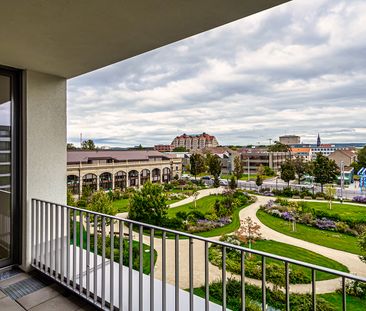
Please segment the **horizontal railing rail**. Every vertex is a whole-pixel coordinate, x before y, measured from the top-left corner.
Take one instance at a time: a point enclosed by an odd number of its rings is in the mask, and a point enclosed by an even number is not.
[[[160,310],[183,310],[181,299],[188,299],[189,310],[201,310],[198,306],[200,302],[194,295],[194,241],[201,241],[204,248],[202,261],[204,262],[204,289],[205,295],[202,310],[217,310],[217,305],[210,303],[210,277],[209,246],[214,245],[220,247],[222,251],[221,266],[222,298],[220,309],[226,310],[227,302],[227,252],[234,249],[241,254],[241,272],[239,276],[241,284],[241,298],[242,310],[245,310],[245,266],[246,254],[261,256],[262,279],[261,277],[262,298],[261,305],[263,310],[267,310],[266,295],[269,282],[266,278],[266,259],[276,260],[284,263],[286,310],[290,310],[290,265],[300,266],[311,270],[311,289],[313,310],[316,310],[316,272],[323,272],[340,278],[343,310],[346,310],[346,280],[366,282],[366,278],[348,273],[256,250],[179,231],[99,213],[93,211],[55,203],[43,200],[32,199],[32,265],[102,309],[117,310],[154,310],[157,304]],[[180,247],[181,237],[188,241],[188,263],[189,285],[187,298],[180,288]],[[174,284],[170,286],[167,282],[167,240],[174,242]],[[161,252],[156,255],[161,257],[161,275],[155,275],[155,244],[158,239],[161,240]],[[158,302],[155,289],[157,285],[155,277],[159,277],[161,281],[158,286],[158,291],[162,293]],[[150,258],[148,264],[143,260],[147,250]],[[149,292],[148,297],[143,294],[147,287]],[[169,305],[167,300],[174,301],[174,305]],[[119,258],[117,264],[114,260],[117,254]],[[134,297],[136,289],[139,297]],[[149,276],[144,272],[149,269]],[[126,252],[128,260],[123,257]],[[174,299],[171,298],[173,289]],[[138,308],[135,307],[138,300]],[[128,277],[123,276],[126,272]],[[138,286],[134,287],[136,281]]]

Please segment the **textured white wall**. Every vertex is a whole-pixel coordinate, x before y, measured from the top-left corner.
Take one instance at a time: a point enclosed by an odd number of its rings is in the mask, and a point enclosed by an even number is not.
[[[67,127],[66,104],[66,79],[32,71],[26,71],[25,76],[26,134],[26,202],[23,213],[23,269],[29,268],[31,239],[30,225],[31,221],[30,215],[31,201],[32,198],[42,199],[57,203],[64,204],[66,200],[66,135]]]

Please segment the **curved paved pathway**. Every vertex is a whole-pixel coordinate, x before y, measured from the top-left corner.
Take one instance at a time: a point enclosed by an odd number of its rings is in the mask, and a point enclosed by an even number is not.
[[[341,263],[348,267],[351,273],[361,276],[366,276],[366,264],[362,263],[357,255],[329,248],[301,240],[288,236],[271,229],[260,222],[256,215],[261,205],[265,204],[272,198],[257,196],[257,201],[249,206],[240,211],[239,216],[241,220],[250,217],[256,222],[261,225],[261,233],[264,238],[273,240],[293,245],[318,253]],[[193,245],[194,287],[202,286],[205,282],[205,264],[204,260],[205,256],[205,245],[203,241],[195,240]],[[179,259],[180,263],[179,270],[179,280],[180,288],[189,288],[189,240],[179,240]],[[167,267],[167,282],[171,284],[175,284],[175,241],[171,239],[166,239]],[[340,279],[331,279],[333,280],[316,281],[316,288],[318,294],[333,292],[340,287]],[[158,256],[155,267],[155,277],[161,280],[162,272],[162,240],[159,238],[154,238],[154,247],[159,255]],[[209,276],[210,282],[221,279],[222,273],[220,269],[210,263],[209,266]],[[298,284],[290,286],[290,291],[294,293],[302,293],[311,292],[311,284]],[[215,189],[206,189],[199,191],[198,199],[213,194],[222,193],[225,189],[220,187]],[[171,208],[183,205],[194,201],[194,197],[192,196],[181,201],[171,204]],[[246,278],[246,282],[254,285],[261,286],[261,280]],[[144,243],[150,245],[150,238],[144,235]],[[238,275],[227,272],[227,277],[238,278]],[[126,218],[128,213],[124,213],[116,215],[122,218]],[[134,233],[134,239],[138,241],[138,234]],[[212,240],[217,240],[221,237],[213,237]]]
[[[254,221],[261,225],[261,231],[263,238],[269,239],[303,248],[317,253],[339,262],[347,267],[352,274],[365,277],[366,275],[366,264],[359,259],[358,255],[330,248],[291,237],[276,231],[264,225],[258,218],[256,214],[260,207],[262,205],[266,204],[272,198],[258,196],[255,203],[242,210],[239,215],[241,220],[249,217]],[[326,293],[331,292],[340,287],[340,279],[332,279],[334,280],[317,281],[317,293]],[[304,292],[310,292],[311,289],[310,285],[292,285],[292,287],[298,287],[298,289]]]

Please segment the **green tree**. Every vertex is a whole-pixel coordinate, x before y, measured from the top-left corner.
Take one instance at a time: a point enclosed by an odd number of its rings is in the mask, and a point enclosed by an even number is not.
[[[264,179],[265,170],[263,165],[260,165],[257,170],[256,184],[259,188],[263,183]]]
[[[175,147],[173,150],[173,152],[187,152],[188,151],[185,147],[181,146],[182,147]]]
[[[215,177],[219,177],[221,173],[222,168],[222,164],[220,158],[216,155],[211,155],[209,156],[208,165],[207,164],[209,173]]]
[[[101,190],[92,194],[89,202],[87,205],[87,209],[95,212],[114,216],[115,215],[117,214],[118,210],[113,204],[111,199],[109,195],[105,191]],[[101,219],[99,216],[98,218],[98,223],[100,224],[101,223]],[[110,220],[106,219],[107,226],[110,222]],[[93,222],[94,217],[91,217],[91,221]]]
[[[93,140],[89,139],[90,140],[86,140],[82,142],[81,146],[82,150],[96,150],[96,148],[95,144]]]
[[[281,143],[277,141],[274,144],[268,147],[268,151],[271,152],[289,152],[291,151],[291,147],[287,145]]]
[[[288,183],[288,187],[290,183],[290,181],[295,179],[295,167],[292,160],[286,160],[281,166],[281,179]]]
[[[298,180],[298,184],[300,184],[301,180],[301,179],[305,174],[307,170],[307,166],[305,161],[300,157],[298,157],[292,161],[294,166],[295,172]]]
[[[363,148],[358,151],[357,156],[357,162],[352,163],[351,166],[354,167],[355,171],[356,174],[362,167],[366,167],[366,146],[363,147]]]
[[[256,184],[259,188],[263,183],[263,176],[261,175],[257,175],[256,180]]]
[[[331,185],[327,185],[325,189],[325,193],[329,200],[329,209],[332,209],[332,199],[333,201],[335,194],[336,196],[336,188]]]
[[[153,184],[150,182],[146,182],[142,188],[134,193],[133,194],[130,199],[130,207],[128,217],[133,220],[140,221],[155,225],[162,225],[166,218],[168,207],[166,199],[166,195],[164,191],[162,186],[158,184]]]
[[[74,207],[76,206],[76,202],[72,193],[69,189],[67,192],[67,205],[70,206],[74,206]]]
[[[244,171],[240,155],[239,155],[234,158],[234,174],[237,180],[240,180]]]
[[[273,176],[275,175],[275,171],[271,168],[268,166],[264,166],[264,175],[267,176]]]
[[[231,178],[229,184],[229,188],[233,190],[235,190],[237,187],[237,181],[235,177],[236,176],[231,176]]]
[[[339,174],[339,169],[337,165],[334,160],[330,160],[329,158],[325,156],[320,153],[318,153],[316,159],[314,160],[313,167],[313,173],[315,178],[315,182],[320,183],[321,187],[321,192],[323,192],[324,185],[328,183],[330,184],[334,182]]]
[[[67,143],[67,150],[76,150],[77,149],[73,143]]]
[[[205,166],[205,161],[204,157],[200,154],[194,153],[196,154],[192,154],[190,158],[190,172],[195,176],[195,180],[197,176],[198,175],[202,173],[205,172],[206,167]]]

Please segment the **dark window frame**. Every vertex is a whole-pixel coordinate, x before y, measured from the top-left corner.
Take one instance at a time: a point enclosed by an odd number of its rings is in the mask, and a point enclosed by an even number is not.
[[[23,71],[9,67],[4,66],[0,66],[0,75],[10,77],[11,99],[12,104],[11,107],[11,217],[11,255],[8,260],[4,260],[1,264],[0,269],[8,266],[21,264],[23,242],[22,233],[23,224],[22,219],[23,214],[22,212],[25,200],[25,194],[24,190],[25,186],[24,157],[24,134],[25,124],[24,113],[22,77]]]

